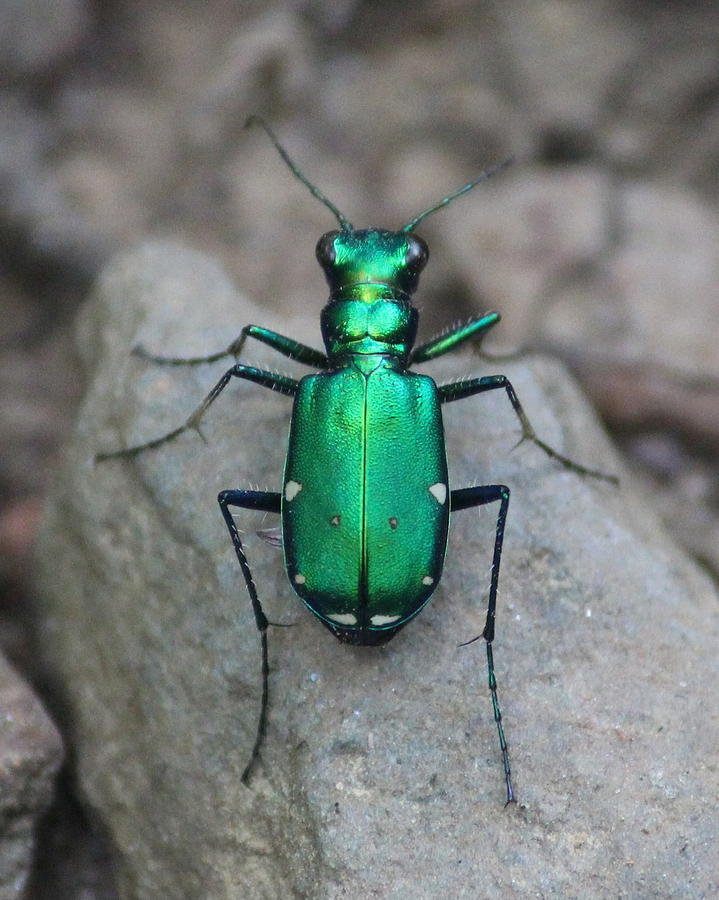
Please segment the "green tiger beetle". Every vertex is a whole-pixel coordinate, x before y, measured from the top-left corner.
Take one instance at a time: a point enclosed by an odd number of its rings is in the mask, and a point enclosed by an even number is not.
[[[489,687],[503,764],[507,803],[514,801],[508,748],[503,729],[492,650],[499,571],[510,489],[501,483],[449,489],[441,405],[491,391],[504,390],[521,425],[522,436],[573,472],[616,482],[615,478],[577,464],[538,439],[509,380],[501,374],[437,385],[431,377],[411,371],[411,367],[448,353],[471,339],[481,339],[501,318],[493,311],[415,348],[419,312],[410,301],[429,255],[427,244],[413,230],[425,218],[491,176],[507,162],[489,169],[395,231],[376,228],[358,229],[301,172],[264,121],[254,115],[245,123],[260,125],[294,175],[332,212],[341,227],[320,237],[315,251],[330,287],[329,299],[320,316],[325,353],[257,325],[247,325],[227,350],[205,357],[185,359],[151,356],[139,348],[135,352],[156,363],[174,365],[208,363],[229,355],[238,358],[249,336],[317,371],[299,380],[236,362],[222,377],[185,424],[159,438],[122,450],[97,455],[98,460],[131,456],[169,442],[188,429],[197,429],[206,411],[233,378],[244,379],[294,398],[282,491],[224,490],[217,497],[245,580],[261,641],[262,698],[254,745],[241,781],[247,783],[258,759],[266,728],[268,705],[268,625],[231,510],[241,508],[280,514],[286,572],[293,588],[308,608],[339,640],[353,645],[384,645],[426,605],[440,580],[445,556],[450,513],[495,502],[499,504],[485,626],[481,634],[486,644]]]

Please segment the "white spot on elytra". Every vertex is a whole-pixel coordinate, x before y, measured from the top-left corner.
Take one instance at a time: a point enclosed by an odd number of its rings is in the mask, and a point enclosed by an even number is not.
[[[425,585],[430,585],[434,583],[434,578],[431,576],[427,575],[423,577],[422,582]]]
[[[373,615],[370,620],[371,624],[378,626],[389,624],[397,621],[402,616],[398,615],[391,616],[383,615]]]
[[[303,487],[302,483],[291,480],[286,483],[285,488],[285,498],[287,502],[293,500],[302,489]]]
[[[341,614],[328,614],[326,617],[339,624],[346,625],[353,625],[357,624],[357,619],[355,615],[350,613],[345,613]]]
[[[437,482],[429,487],[429,491],[442,506],[446,502],[447,494],[447,485],[441,482]]]
[[[294,582],[299,585],[307,583],[306,582],[306,577],[302,574],[297,573],[294,577]]]

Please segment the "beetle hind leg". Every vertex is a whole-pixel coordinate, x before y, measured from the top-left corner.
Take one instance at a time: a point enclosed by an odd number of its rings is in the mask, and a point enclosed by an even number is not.
[[[469,644],[483,637],[486,643],[489,688],[502,757],[506,788],[506,805],[516,802],[512,785],[509,753],[504,731],[495,675],[492,645],[494,639],[497,590],[505,525],[511,491],[504,485],[485,485],[451,491],[450,508],[452,512],[496,502],[500,503],[496,529],[487,614],[484,628],[482,634],[464,643]]]
[[[255,739],[249,760],[241,776],[241,781],[247,785],[260,755],[260,750],[266,731],[269,696],[269,664],[267,634],[268,622],[259,599],[251,571],[230,507],[236,507],[280,513],[281,494],[277,493],[243,490],[226,490],[219,494],[218,501],[232,540],[250,598],[261,643],[261,658],[262,698]]]

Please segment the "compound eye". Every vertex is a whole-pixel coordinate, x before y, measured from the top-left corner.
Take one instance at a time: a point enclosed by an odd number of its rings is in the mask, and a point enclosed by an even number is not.
[[[321,236],[316,246],[316,257],[321,266],[325,268],[334,264],[336,256],[334,244],[335,239],[339,233],[336,229]]]
[[[416,235],[412,235],[409,239],[409,244],[405,259],[406,266],[415,274],[419,274],[425,266],[429,257],[429,250],[427,245],[423,239]]]

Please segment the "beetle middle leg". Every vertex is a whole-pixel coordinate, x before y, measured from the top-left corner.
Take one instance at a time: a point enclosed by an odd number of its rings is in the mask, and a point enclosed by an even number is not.
[[[487,657],[489,686],[502,756],[507,796],[506,806],[515,800],[511,779],[511,772],[508,748],[504,732],[495,676],[492,643],[494,639],[497,590],[505,525],[510,495],[510,489],[504,485],[485,485],[451,491],[450,508],[451,512],[484,505],[494,502],[501,502],[497,521],[486,622],[481,635],[465,643],[472,643],[481,637],[485,638]]]
[[[252,575],[230,507],[236,507],[276,513],[280,514],[281,498],[280,493],[243,490],[226,490],[219,494],[218,501],[232,540],[243,574],[254,612],[257,628],[260,634],[262,661],[261,666],[262,688],[262,698],[255,739],[250,758],[241,777],[242,783],[247,784],[257,760],[266,730],[269,695],[269,667],[267,633],[269,623],[263,610]]]
[[[97,454],[95,460],[99,462],[115,458],[132,457],[146,450],[153,449],[176,438],[190,428],[198,431],[202,419],[210,406],[234,376],[262,385],[285,395],[294,396],[299,382],[292,378],[241,364],[237,364],[226,372],[183,425],[159,437],[141,444],[119,450]]]
[[[566,468],[582,475],[602,479],[617,485],[619,481],[618,477],[589,468],[577,463],[555,450],[538,437],[523,408],[509,379],[504,374],[477,378],[445,385],[439,387],[441,401],[445,403],[493,390],[504,389],[522,426],[522,437],[518,443],[529,440]]]

